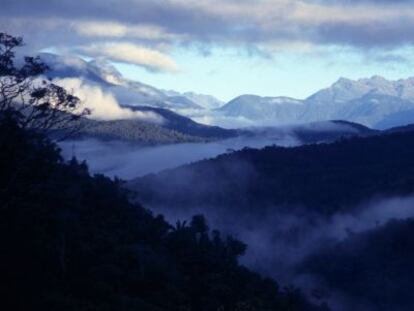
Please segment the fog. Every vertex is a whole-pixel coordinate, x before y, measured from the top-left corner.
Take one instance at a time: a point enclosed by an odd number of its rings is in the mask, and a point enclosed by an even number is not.
[[[277,280],[281,286],[293,285],[301,289],[310,299],[315,299],[312,294],[317,293],[337,311],[345,311],[359,306],[355,310],[375,310],[370,308],[369,303],[362,309],[358,297],[350,297],[334,288],[327,287],[319,276],[304,273],[301,268],[306,259],[322,250],[346,239],[351,235],[380,227],[392,220],[402,220],[414,217],[414,197],[376,198],[363,203],[351,209],[356,212],[338,213],[330,217],[325,217],[311,212],[299,207],[293,208],[288,212],[282,212],[276,207],[268,209],[266,213],[259,215],[255,213],[238,213],[230,210],[226,213],[226,207],[196,207],[187,211],[176,209],[172,206],[150,206],[155,212],[164,214],[167,220],[174,224],[177,220],[190,219],[191,215],[200,214],[205,215],[211,228],[216,228],[224,233],[233,235],[248,245],[247,253],[241,258],[241,263],[266,276],[270,276]]]
[[[351,234],[360,233],[381,226],[392,220],[402,220],[414,217],[414,197],[408,197],[402,198],[375,198],[350,209],[356,212],[338,213],[330,217],[322,216],[300,207],[293,207],[286,211],[281,212],[279,207],[267,208],[265,213],[236,213],[225,207],[196,207],[185,211],[169,207],[153,206],[156,212],[164,214],[169,222],[174,223],[178,220],[189,219],[191,215],[202,214],[206,216],[211,227],[219,229],[229,234],[235,235],[248,245],[248,251],[242,260],[243,263],[265,274],[274,276],[277,280],[292,280],[295,266],[301,263],[304,258],[322,248],[345,239]]]
[[[80,160],[86,160],[92,173],[101,173],[111,177],[118,177],[126,180],[152,173],[156,173],[166,169],[170,169],[182,165],[201,160],[218,156],[218,155],[247,147],[254,148],[261,148],[269,145],[276,144],[282,146],[295,146],[301,143],[292,136],[286,135],[272,138],[242,137],[208,143],[189,143],[154,146],[144,146],[136,144],[118,141],[101,141],[89,139],[85,140],[67,141],[60,143],[64,158],[70,158],[73,156]]]
[[[302,289],[311,297],[314,291],[330,293],[324,298],[332,305],[339,305],[345,308],[336,310],[348,310],[349,304],[356,301],[353,297],[349,297],[333,288],[326,288],[317,276],[303,273],[300,268],[306,259],[322,250],[348,238],[351,234],[358,233],[382,226],[392,219],[406,219],[414,217],[414,197],[378,197],[368,199],[357,206],[344,207],[345,212],[322,216],[302,206],[281,207],[277,206],[256,206],[252,209],[239,209],[228,206],[194,206],[182,208],[173,202],[163,205],[153,205],[143,202],[146,207],[152,209],[155,214],[163,214],[170,223],[174,223],[178,220],[189,220],[194,214],[204,214],[210,227],[235,236],[247,244],[248,248],[246,255],[241,258],[241,263],[264,275],[273,277],[282,285],[295,285]],[[81,160],[86,160],[92,173],[102,173],[112,177],[117,176],[127,180],[219,155],[246,147],[259,148],[269,145],[296,146],[302,143],[292,135],[289,126],[283,131],[267,131],[259,132],[253,137],[243,137],[208,143],[192,143],[156,146],[143,146],[117,141],[100,141],[94,140],[68,141],[61,144],[64,156],[68,158],[74,155]],[[243,193],[243,180],[248,181],[254,169],[244,162],[231,161],[231,176],[237,176],[240,192]],[[191,178],[187,178],[194,172],[189,168],[185,175],[180,175],[176,182],[189,191],[197,192]],[[212,187],[217,184],[217,176],[212,172],[207,172],[203,178],[210,179]],[[162,192],[174,191],[174,187],[162,184],[160,188]],[[333,131],[341,129],[330,124],[323,124],[325,130]],[[321,131],[320,124],[311,124],[305,129]],[[370,310],[368,305],[365,310]]]

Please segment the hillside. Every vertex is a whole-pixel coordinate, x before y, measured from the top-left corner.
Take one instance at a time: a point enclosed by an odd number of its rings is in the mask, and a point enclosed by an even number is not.
[[[138,198],[154,205],[167,205],[184,209],[202,205],[233,210],[246,211],[254,209],[259,214],[268,208],[296,205],[328,215],[358,203],[362,200],[377,195],[401,195],[413,192],[414,152],[414,131],[408,131],[385,135],[381,135],[364,138],[356,138],[344,139],[331,144],[308,145],[292,148],[285,148],[270,146],[261,150],[247,149],[161,173],[161,174],[138,179],[129,184],[130,188],[138,191]]]
[[[140,205],[129,203],[118,181],[113,181],[101,175],[89,176],[86,163],[79,163],[74,159],[66,164],[61,158],[57,146],[41,136],[17,127],[13,119],[0,115],[0,146],[3,151],[0,156],[1,173],[0,182],[0,243],[5,250],[0,258],[2,297],[0,304],[4,309],[25,310],[131,310],[154,311],[195,310],[199,311],[234,310],[322,310],[312,306],[295,290],[281,290],[275,282],[250,271],[238,263],[238,258],[246,251],[246,245],[233,237],[221,235],[218,231],[210,231],[203,216],[194,216],[190,223],[180,222],[173,226],[167,223],[162,216],[154,216]]]
[[[333,310],[390,310],[407,311],[414,306],[410,290],[412,283],[409,278],[412,273],[410,249],[414,200],[414,133],[412,125],[383,132],[368,132],[366,136],[347,137],[328,143],[309,144],[287,148],[271,146],[259,150],[247,148],[204,161],[136,179],[126,184],[127,188],[133,191],[131,200],[143,202],[154,211],[161,211],[171,220],[197,212],[205,214],[220,230],[237,235],[251,245],[251,252],[241,259],[251,268],[278,279],[283,283],[293,280],[295,285],[303,287],[308,296],[319,302],[326,301]],[[401,220],[395,224],[386,225],[393,219]]]
[[[171,111],[165,109],[148,107],[127,107],[132,111],[137,112],[150,113],[158,118],[154,120],[145,120],[139,118],[135,118],[116,120],[97,120],[86,118],[77,121],[79,130],[72,134],[63,130],[58,130],[53,133],[51,137],[59,137],[69,135],[73,140],[84,139],[94,139],[107,141],[112,140],[142,144],[168,144],[175,143],[204,142],[230,138],[240,136],[248,131],[229,130],[218,127],[205,125],[197,123],[188,118],[179,115]]]

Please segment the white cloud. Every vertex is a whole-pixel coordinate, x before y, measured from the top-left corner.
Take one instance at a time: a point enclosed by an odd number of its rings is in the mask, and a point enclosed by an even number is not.
[[[104,43],[98,43],[87,46],[81,47],[81,51],[95,57],[103,57],[115,61],[128,63],[142,66],[152,71],[178,72],[178,65],[167,55],[159,51],[140,46],[126,42],[106,42]]]
[[[128,24],[122,24],[117,22],[107,21],[101,22],[95,21],[93,22],[80,22],[74,23],[73,27],[80,35],[90,37],[125,38],[125,37],[149,40],[168,40],[173,39],[179,36],[168,33],[164,28],[157,25],[143,24],[134,25]]]
[[[105,92],[98,86],[85,83],[82,79],[74,78],[66,78],[64,79],[55,79],[53,82],[69,91],[70,91],[82,101],[82,108],[87,108],[92,110],[91,118],[101,120],[138,119],[156,123],[162,123],[163,119],[160,115],[150,112],[133,111],[127,108],[121,107],[114,96],[111,93]]]

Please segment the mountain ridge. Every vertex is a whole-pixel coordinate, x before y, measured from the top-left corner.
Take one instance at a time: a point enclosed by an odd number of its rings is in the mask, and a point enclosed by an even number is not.
[[[323,120],[342,119],[359,123],[372,127],[379,127],[384,120],[388,117],[414,108],[414,78],[401,79],[392,81],[379,76],[354,80],[343,78],[339,79],[329,87],[319,91],[302,100],[288,97],[268,97],[246,94],[237,97],[217,110],[229,117],[243,117],[250,120],[263,122],[267,125],[282,125],[294,123],[303,123]],[[414,122],[412,118],[400,122]],[[394,125],[403,125],[398,123],[398,119],[394,121]]]

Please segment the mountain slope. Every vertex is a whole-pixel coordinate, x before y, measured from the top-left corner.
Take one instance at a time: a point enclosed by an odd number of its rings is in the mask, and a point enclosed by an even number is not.
[[[239,264],[239,257],[246,251],[246,245],[233,237],[222,235],[217,231],[211,231],[202,215],[194,216],[189,224],[181,221],[174,226],[166,222],[162,216],[155,216],[140,205],[129,203],[118,181],[113,181],[101,175],[90,176],[85,163],[79,163],[74,159],[67,163],[63,162],[56,145],[42,137],[18,127],[16,123],[2,115],[0,119],[0,165],[2,173],[0,177],[0,203],[0,244],[3,250],[0,262],[2,297],[0,305],[4,310],[120,310],[164,311],[201,310],[207,311],[248,309],[253,310],[309,311],[327,310],[311,306],[296,290],[281,291],[276,282],[262,277]]]
[[[281,121],[274,125],[280,125],[294,123],[293,121],[299,119],[301,113],[302,105],[301,101],[283,97],[272,98],[270,97],[263,97],[252,95],[244,95],[236,98],[217,110],[219,112],[230,117],[245,117],[245,118],[266,123],[266,121],[279,120]]]
[[[77,57],[61,56],[49,53],[43,53],[39,55],[51,69],[48,73],[48,77],[56,79],[75,78],[83,79],[86,82],[98,85],[115,96],[120,105],[147,106],[170,109],[175,111],[207,109],[211,107],[204,107],[210,105],[214,106],[216,102],[221,102],[211,96],[189,93],[167,92],[137,81],[133,81],[125,78],[114,66],[102,59],[94,60],[87,62]],[[196,103],[200,99],[200,104]]]
[[[360,123],[369,126],[375,126],[393,115],[393,124],[400,122],[405,122],[401,115],[406,111],[414,109],[414,77],[406,80],[390,81],[378,76],[367,79],[353,80],[341,78],[330,87],[317,92],[304,100],[296,100],[291,98],[277,97],[263,97],[248,95],[239,96],[222,107],[218,111],[228,117],[242,117],[257,122],[261,122],[267,125],[279,125],[299,123],[305,123],[324,120],[340,119]]]
[[[83,139],[114,140],[144,144],[167,144],[174,143],[203,142],[230,138],[235,137],[247,132],[248,131],[229,130],[218,127],[203,125],[195,122],[188,118],[179,115],[171,111],[165,109],[148,107],[127,107],[133,112],[151,113],[160,118],[160,120],[150,121],[136,118],[119,120],[108,120],[106,121],[83,118],[77,126],[80,130],[70,137],[73,139]],[[52,136],[58,137],[64,135],[64,131],[55,131]]]
[[[385,195],[400,195],[414,192],[414,131],[408,131],[391,134],[377,135],[364,138],[352,138],[329,144],[307,145],[293,148],[267,147],[261,150],[247,149],[158,174],[135,180],[128,185],[132,189],[138,190],[138,197],[145,202],[157,206],[168,206],[185,210],[197,206],[213,206],[218,209],[237,210],[241,213],[253,210],[260,214],[269,208],[276,209],[291,205],[296,205],[327,215],[340,211],[378,194]],[[394,161],[397,154],[399,161]],[[184,182],[176,183],[177,179]]]

